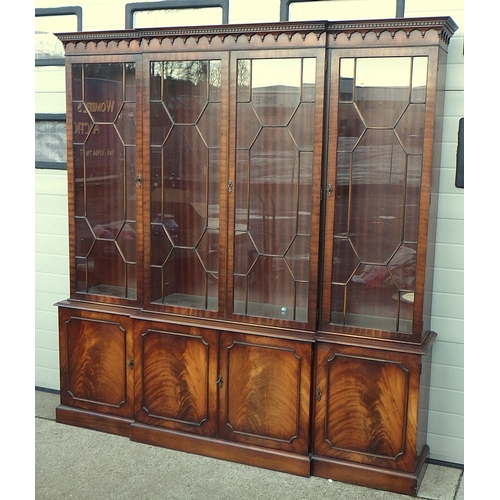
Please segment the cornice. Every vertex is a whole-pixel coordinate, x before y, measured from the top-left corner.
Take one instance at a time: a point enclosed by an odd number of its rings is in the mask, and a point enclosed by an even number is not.
[[[223,43],[228,36],[236,40],[241,36],[251,39],[255,36],[263,38],[269,35],[276,37],[285,34],[291,37],[296,34],[302,34],[303,38],[312,32],[317,33],[318,37],[326,31],[326,21],[317,22],[295,22],[222,25],[166,28],[141,28],[129,30],[85,32],[60,33],[56,35],[65,46],[69,43],[73,44],[82,43],[87,44],[91,42],[119,42],[124,41],[129,43],[133,41],[149,43],[151,39],[170,39],[172,43],[179,38],[186,40],[192,38],[196,40],[206,38],[209,42],[216,37],[220,38]]]
[[[408,39],[413,31],[420,31],[423,37],[429,31],[436,31],[439,35],[440,39],[448,45],[452,36],[458,27],[451,17],[425,17],[423,18],[411,18],[359,21],[331,22],[327,23],[327,31],[332,34],[335,38],[342,33],[346,34],[349,38],[356,33],[361,35],[363,40],[368,33],[374,33],[378,39],[385,32],[389,32],[394,39],[395,34],[401,31],[406,33]]]
[[[248,24],[233,24],[186,27],[164,28],[147,28],[124,30],[61,33],[55,34],[65,47],[69,44],[75,46],[82,42],[86,48],[91,43],[96,44],[103,42],[106,46],[112,42],[118,44],[124,41],[128,46],[132,42],[149,45],[151,41],[155,39],[161,42],[167,39],[173,44],[176,40],[181,39],[185,44],[190,39],[194,39],[197,44],[201,39],[206,39],[210,45],[215,37],[223,44],[228,37],[236,43],[241,36],[245,37],[249,41],[256,36],[263,40],[270,35],[277,41],[280,36],[285,35],[290,40],[297,34],[304,39],[313,32],[318,41],[324,33],[332,35],[335,41],[340,34],[345,34],[349,40],[354,34],[359,34],[364,39],[368,33],[374,33],[378,39],[385,32],[389,32],[394,39],[396,33],[403,31],[408,38],[413,31],[421,31],[423,38],[427,32],[432,30],[437,32],[441,40],[448,44],[451,37],[458,27],[450,17],[435,17],[433,18],[409,18],[382,20],[332,22],[326,21],[284,22]]]

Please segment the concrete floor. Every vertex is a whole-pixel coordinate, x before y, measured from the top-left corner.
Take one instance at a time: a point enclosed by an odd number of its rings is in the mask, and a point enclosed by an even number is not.
[[[414,497],[381,491],[314,477],[305,478],[161,448],[131,441],[127,438],[61,424],[55,423],[55,408],[59,402],[59,394],[35,390],[35,488],[37,500],[115,500],[172,500],[204,499],[231,500],[314,500],[318,499],[359,500],[408,500]],[[462,470],[430,464],[418,494],[418,498],[432,500],[464,500],[464,476]]]

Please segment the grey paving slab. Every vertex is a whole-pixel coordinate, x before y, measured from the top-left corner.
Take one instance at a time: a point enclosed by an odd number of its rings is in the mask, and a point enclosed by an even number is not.
[[[42,391],[35,390],[35,417],[50,419],[55,420],[55,409],[60,401],[59,394],[50,392]]]
[[[459,486],[463,471],[460,469],[429,464],[418,493],[418,497],[430,500],[454,500]]]
[[[55,408],[59,402],[59,394],[36,391],[35,424],[35,487],[37,500],[129,500],[200,500],[216,498],[220,500],[331,500],[408,500],[414,497],[371,489],[315,477],[305,478],[148,445],[131,441],[127,438],[62,424],[55,423]],[[453,500],[456,489],[460,495],[460,470],[430,465],[419,492],[419,497],[432,500]]]
[[[459,487],[457,493],[455,497],[455,500],[464,500],[464,474],[462,474],[462,475]]]
[[[35,483],[37,500],[82,499],[146,499],[150,500],[171,499],[186,500],[197,499],[246,500],[275,499],[298,500],[306,499],[379,500],[390,500],[407,499],[411,497],[356,486],[314,477],[307,478],[241,465],[133,442],[126,438],[70,426],[39,418],[36,422],[36,478]]]

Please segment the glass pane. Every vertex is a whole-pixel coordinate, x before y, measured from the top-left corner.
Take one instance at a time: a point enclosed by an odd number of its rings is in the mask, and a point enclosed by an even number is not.
[[[134,66],[129,63],[75,65],[73,84],[73,125],[75,192],[77,279],[77,291],[87,293],[133,299],[137,298],[136,271],[136,217],[135,194],[136,161],[135,154],[135,115]],[[130,100],[125,99],[125,87],[130,87],[127,93]]]
[[[299,159],[297,150],[287,130],[281,127],[265,127],[250,150],[250,164],[251,180],[249,193],[252,215],[249,219],[249,230],[260,253],[265,254],[283,255],[296,233],[298,196],[297,191],[299,175]]]
[[[66,163],[66,123],[54,121],[35,121],[35,162],[41,162]]]
[[[221,98],[222,84],[222,70],[221,61],[215,60],[210,61],[209,88],[210,98],[210,102],[220,102]]]
[[[416,242],[418,233],[418,223],[420,192],[422,161],[422,156],[416,156],[408,155],[407,173],[406,198],[404,236],[404,241],[409,242]]]
[[[354,79],[355,63],[355,59],[345,58],[341,60],[340,69],[340,82],[339,101],[343,101],[350,102],[353,100],[354,92]]]
[[[223,11],[221,7],[204,7],[202,8],[191,8],[155,10],[147,10],[135,12],[133,19],[134,28],[141,28],[163,26],[175,27],[176,26],[191,26],[213,24],[222,24]]]
[[[239,102],[237,105],[237,115],[240,124],[246,124],[237,127],[236,143],[238,148],[249,148],[256,138],[262,126],[251,103]]]
[[[309,20],[326,19],[334,21],[339,20],[366,19],[379,19],[394,18],[396,14],[396,0],[344,0],[340,1],[322,0],[314,0],[303,2],[299,0],[298,2],[291,2],[289,8],[289,20],[294,21]]]
[[[205,310],[218,310],[219,243],[220,113],[221,66],[219,60],[187,61],[168,61],[152,63],[150,76],[151,148],[151,251],[154,258],[151,273],[151,290],[153,302]]]
[[[339,114],[338,123],[338,145],[337,150],[342,152],[347,151],[352,151],[366,129],[365,125],[360,115],[357,107],[352,103],[340,103],[338,110]]]
[[[177,124],[195,124],[200,116],[208,101],[208,85],[209,77],[207,61],[169,61],[164,63],[163,70],[163,90],[162,99],[169,114],[172,121]]]
[[[237,96],[238,102],[245,102],[250,101],[250,93],[251,71],[251,60],[238,60],[237,71]]]
[[[396,131],[405,151],[410,154],[422,155],[424,132],[425,108],[425,104],[410,104],[396,127]]]
[[[302,91],[302,102],[309,101],[314,102],[315,98],[316,67],[316,62],[315,58],[309,58],[303,60]]]
[[[289,127],[289,131],[299,150],[303,149],[312,151],[314,135],[314,130],[311,128],[304,127],[304,123],[311,123],[314,119],[314,103],[301,103],[298,107],[291,120]]]
[[[425,102],[426,98],[427,66],[428,68],[428,57],[414,57],[413,60],[412,87],[412,91],[411,102]]]
[[[311,189],[313,165],[313,155],[312,151],[301,151],[299,154],[299,166],[300,170],[299,181],[298,204],[299,208],[297,226],[297,234],[308,235],[310,231],[311,198]]]
[[[361,58],[356,61],[355,88],[355,100],[363,120],[370,127],[393,127],[401,116],[409,101],[411,77],[411,58],[407,57],[395,58]]]
[[[341,79],[339,93],[339,128],[335,209],[331,322],[336,324],[411,332],[416,262],[415,262],[423,145],[422,141],[425,109],[426,58],[396,57],[392,58],[365,58],[341,60]]]
[[[178,245],[195,248],[207,225],[207,178],[208,156],[207,148],[195,127],[191,126],[175,125],[164,146],[163,165],[163,184],[164,188],[163,209],[163,214],[172,214],[179,227],[178,232]]]
[[[301,59],[264,59],[252,61],[252,105],[259,119],[263,125],[287,125],[300,100],[301,86]]]
[[[75,200],[74,205],[76,217],[77,216],[85,217],[85,209],[86,205],[85,196],[85,171],[84,150],[84,146],[79,144],[73,144],[73,162],[74,178]],[[75,141],[75,133],[73,137]]]
[[[236,146],[235,212],[234,299],[233,312],[238,314],[304,322],[308,320],[307,302],[309,275],[309,262],[312,162],[316,63],[314,59],[281,59],[241,60],[238,65],[238,87],[236,115]]]

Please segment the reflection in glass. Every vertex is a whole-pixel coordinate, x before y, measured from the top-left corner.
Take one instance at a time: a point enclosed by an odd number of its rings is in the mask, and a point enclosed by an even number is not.
[[[233,313],[238,314],[304,322],[308,320],[307,299],[308,295],[312,162],[315,98],[316,60],[311,58],[292,58],[288,59],[258,59],[237,61],[236,155],[234,251],[233,282],[234,286]]]
[[[155,62],[151,64],[150,83],[151,142],[151,242],[151,302],[214,311],[218,310],[219,244],[219,198],[221,62],[217,60],[184,60]]]
[[[76,64],[72,67],[74,164],[76,245],[75,256],[77,273],[77,292],[131,299],[137,299],[136,270],[137,263],[136,238],[135,174],[136,170],[135,109],[135,65],[131,63]]]
[[[425,102],[426,96],[427,67],[428,63],[428,57],[414,57],[413,60],[412,85],[412,89],[411,102]]]
[[[356,61],[355,90],[354,100],[366,125],[370,127],[393,127],[404,111],[408,103],[411,78],[411,58],[407,57],[392,58],[361,58]]]
[[[347,58],[341,60],[341,76],[339,94],[338,142],[332,285],[331,322],[336,324],[408,332],[412,331],[413,300],[415,288],[416,246],[423,146],[427,66],[427,57],[390,57],[384,58]]]

